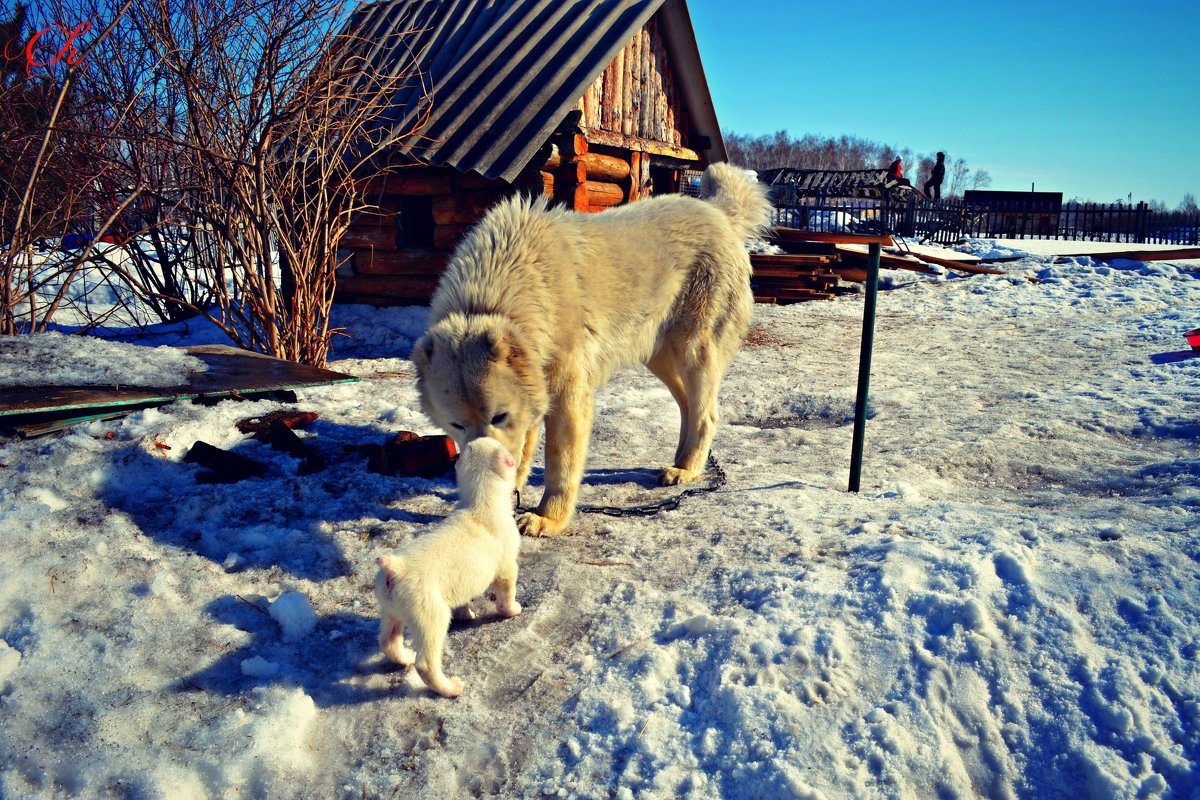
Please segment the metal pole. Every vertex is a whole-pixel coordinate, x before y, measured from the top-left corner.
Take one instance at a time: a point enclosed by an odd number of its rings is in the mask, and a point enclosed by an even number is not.
[[[881,243],[872,241],[869,245],[869,253],[864,310],[862,340],[860,354],[859,371],[854,424],[849,487],[849,492],[858,492],[860,488],[872,354],[878,283],[881,255]]]

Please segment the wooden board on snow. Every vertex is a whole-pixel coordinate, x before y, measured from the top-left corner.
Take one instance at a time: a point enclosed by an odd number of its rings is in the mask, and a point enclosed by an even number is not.
[[[208,371],[191,374],[187,384],[175,387],[24,387],[0,390],[0,425],[28,435],[50,432],[74,423],[94,419],[110,418],[183,399],[199,401],[268,396],[273,393],[326,384],[354,382],[357,378],[332,371],[303,365],[222,345],[204,345],[184,348],[187,352],[208,364]]]

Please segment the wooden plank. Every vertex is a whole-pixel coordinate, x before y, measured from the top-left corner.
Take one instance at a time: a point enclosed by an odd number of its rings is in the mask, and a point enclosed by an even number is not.
[[[782,240],[793,242],[821,242],[841,244],[862,244],[879,243],[884,246],[894,246],[894,241],[892,235],[872,235],[841,233],[823,233],[775,226],[772,230],[772,236]]]
[[[939,274],[938,270],[919,260],[904,258],[887,254],[881,254],[880,261],[880,266],[885,268],[906,270],[926,274]],[[839,254],[843,263],[850,265],[861,265],[866,263],[868,256],[868,252],[849,249],[845,247],[838,247]]]
[[[616,182],[624,180],[631,174],[630,162],[618,157],[592,152],[588,152],[579,158],[586,166],[586,173],[589,178],[596,178],[603,181]]]
[[[853,267],[837,265],[832,265],[831,270],[839,275],[840,279],[853,282],[865,283],[868,277],[866,268]]]
[[[794,266],[809,265],[818,265],[829,264],[833,259],[831,255],[783,254],[765,254],[755,253],[750,255],[751,265],[790,265]]]
[[[474,226],[470,224],[449,224],[434,226],[434,249],[445,251],[452,251],[458,245],[469,230]]]
[[[804,290],[778,290],[772,289],[765,294],[755,296],[756,302],[766,302],[778,304],[788,304],[798,302],[804,302],[829,299],[835,296],[833,293]]]
[[[755,269],[752,276],[752,280],[757,283],[767,281],[774,283],[801,282],[805,284],[823,282],[835,285],[838,281],[838,275],[827,272],[803,272],[782,268],[765,267],[760,269]]]
[[[394,251],[400,249],[397,240],[399,230],[395,227],[371,226],[352,223],[341,241],[341,246],[357,250],[371,250]]]
[[[453,194],[438,195],[433,198],[432,209],[434,220],[438,225],[449,224],[467,224],[477,222],[490,207],[508,195],[506,191],[499,189],[477,189],[479,190],[457,192]]]
[[[434,276],[354,276],[339,280],[337,291],[339,300],[344,302],[349,299],[366,298],[407,299],[428,302],[437,286],[438,279]]]
[[[19,387],[0,390],[0,416],[8,426],[47,421],[53,415],[100,416],[125,412],[186,399],[231,397],[237,394],[273,392],[326,384],[353,382],[356,378],[339,373],[298,364],[222,345],[201,345],[184,348],[186,352],[206,362],[208,371],[190,374],[187,383],[176,387]]]
[[[1003,275],[1008,273],[1002,270],[982,266],[974,261],[967,261],[937,257],[922,253],[919,257],[924,261],[940,265],[953,270],[975,274],[986,274]]]
[[[620,185],[602,181],[594,181],[589,179],[583,185],[587,193],[587,202],[590,207],[609,207],[621,204],[625,199],[624,191]]]
[[[630,153],[630,173],[628,179],[628,183],[629,187],[628,192],[629,202],[633,202],[640,199],[642,193],[640,184],[641,166],[641,162],[643,155],[640,151],[634,151]]]
[[[369,202],[378,196],[397,195],[427,195],[448,194],[451,190],[451,171],[438,168],[422,167],[413,167],[371,179],[363,187],[364,196]]]
[[[659,142],[632,135],[626,135],[605,130],[585,129],[584,135],[590,144],[607,146],[631,151],[636,150],[651,154],[671,157],[686,161],[699,161],[700,157],[696,152],[688,148],[664,142]]]
[[[771,242],[789,254],[802,255],[817,255],[836,256],[836,244],[831,242],[807,242],[775,240]]]
[[[1059,254],[1055,258],[1075,258],[1088,257],[1098,261],[1106,261],[1122,259],[1140,261],[1167,261],[1200,259],[1200,248],[1179,248],[1168,250],[1134,250],[1114,252],[1094,253]]]
[[[403,250],[394,252],[380,251],[355,252],[354,267],[356,274],[361,275],[439,276],[443,270],[449,257],[449,252],[429,250]]]

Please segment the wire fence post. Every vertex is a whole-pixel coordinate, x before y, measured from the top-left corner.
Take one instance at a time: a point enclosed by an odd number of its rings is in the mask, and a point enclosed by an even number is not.
[[[876,310],[878,283],[881,255],[881,244],[876,241],[870,243],[864,308],[862,342],[860,352],[859,373],[856,400],[850,472],[849,491],[857,493],[860,489],[865,432]]]

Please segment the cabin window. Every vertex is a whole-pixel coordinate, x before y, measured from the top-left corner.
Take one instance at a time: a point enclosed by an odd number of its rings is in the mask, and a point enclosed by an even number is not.
[[[432,196],[404,196],[397,198],[396,223],[398,227],[397,242],[401,248],[430,248],[434,246],[434,233],[435,225],[432,206]]]

